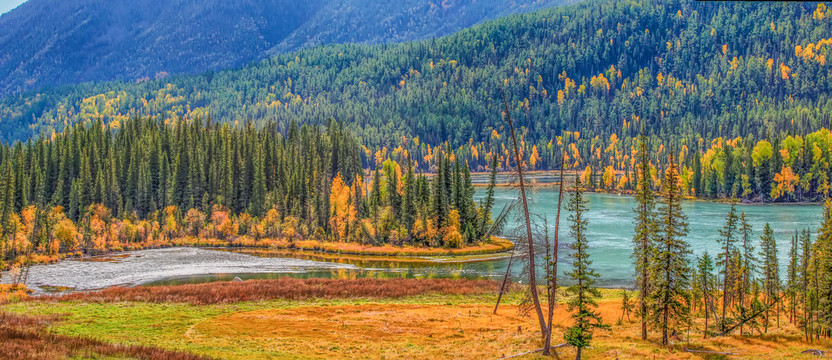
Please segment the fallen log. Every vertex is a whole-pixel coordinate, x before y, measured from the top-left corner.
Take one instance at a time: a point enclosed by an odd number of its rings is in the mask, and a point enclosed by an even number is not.
[[[685,347],[684,349],[686,352],[697,353],[707,354],[724,355],[740,355],[739,353],[721,352],[717,351],[697,350],[690,349]]]
[[[761,310],[758,311],[747,318],[743,319],[738,323],[728,329],[722,332],[717,336],[724,336],[751,320],[761,315],[770,309],[784,298],[786,294],[784,294]]]
[[[825,355],[825,352],[821,350],[815,349],[809,349],[802,351],[801,354],[805,354],[818,356],[821,357]]]
[[[500,358],[497,360],[502,360],[507,359],[514,358],[543,351],[543,348],[542,348],[522,353],[509,356]],[[569,344],[565,343],[561,343],[561,344],[550,346],[550,349],[554,349],[566,346]]]

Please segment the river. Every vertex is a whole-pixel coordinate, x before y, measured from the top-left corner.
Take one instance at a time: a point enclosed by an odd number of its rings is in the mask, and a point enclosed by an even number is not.
[[[57,290],[88,290],[118,285],[173,284],[228,280],[238,276],[243,279],[286,276],[303,277],[473,277],[502,278],[509,260],[503,258],[497,259],[479,258],[475,262],[461,263],[446,259],[428,259],[421,263],[352,260],[332,261],[266,256],[254,256],[250,254],[208,249],[172,248],[130,252],[119,256],[111,256],[95,261],[66,260],[55,264],[32,266],[27,284],[39,293]],[[600,284],[608,287],[631,286],[633,277],[631,259],[634,199],[629,196],[589,193],[588,230],[592,267],[601,275]],[[822,213],[819,205],[779,205],[738,205],[738,212],[745,212],[754,229],[754,239],[758,242],[764,224],[769,221],[775,232],[781,268],[784,275],[788,259],[789,240],[796,230],[809,229],[814,234],[819,225]],[[683,208],[688,217],[690,230],[687,240],[696,256],[707,250],[713,255],[718,252],[718,230],[722,228],[729,204],[701,201],[684,201]],[[538,187],[530,191],[530,212],[548,217],[552,229],[557,196],[556,190],[551,187]],[[495,212],[516,198],[517,190],[503,187],[496,190]],[[570,239],[568,232],[568,212],[562,211],[561,248],[565,249]],[[514,216],[504,229],[507,234],[520,223]],[[511,272],[516,275],[520,272],[520,263],[515,263]],[[569,262],[561,256],[561,269],[566,270]],[[484,188],[477,191],[477,199],[484,197]],[[9,276],[3,276],[3,281],[9,281]]]

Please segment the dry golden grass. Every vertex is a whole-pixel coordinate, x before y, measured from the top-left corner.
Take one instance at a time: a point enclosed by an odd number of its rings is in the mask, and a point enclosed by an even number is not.
[[[497,358],[533,350],[540,346],[540,333],[533,317],[520,315],[516,305],[501,306],[496,316],[492,314],[493,304],[443,305],[393,303],[259,310],[222,315],[194,325],[186,334],[188,341],[207,346],[234,346],[242,343],[267,350],[294,354],[299,358],[333,358],[440,359],[480,359]],[[640,341],[640,324],[633,320],[617,324],[620,314],[619,301],[612,299],[599,302],[599,310],[607,323],[612,325],[611,331],[597,331],[591,348],[584,351],[584,359],[687,359],[720,358],[719,356],[685,352],[683,348],[738,353],[730,359],[767,359],[812,358],[799,352],[811,348],[829,349],[829,341],[809,345],[801,341],[799,331],[782,320],[783,327],[766,335],[746,336],[730,336],[703,340],[698,332],[690,332],[687,344],[677,339],[677,344],[667,347],[657,346],[658,334],[652,332],[649,341]],[[555,312],[555,344],[562,342],[561,336],[572,320],[562,304]],[[565,347],[558,349],[562,358],[574,358],[574,349]],[[519,358],[536,358],[540,355],[527,355]]]
[[[63,322],[68,335],[80,333],[114,342],[140,343],[231,359],[272,358],[325,359],[493,359],[537,349],[542,345],[535,317],[518,314],[517,305],[521,296],[516,288],[506,297],[497,314],[492,314],[496,283],[489,281],[436,279],[424,280],[376,280],[282,279],[163,287],[120,288],[57,298],[63,302],[23,302],[11,307],[21,311],[37,310],[44,314],[70,314],[56,326],[59,333]],[[735,353],[730,359],[810,359],[815,357],[799,353],[807,348],[829,350],[832,342],[824,340],[811,344],[803,343],[800,331],[783,315],[780,328],[773,325],[768,334],[702,339],[700,323],[681,333],[669,348],[658,345],[659,334],[653,331],[647,341],[640,340],[640,324],[633,318],[619,323],[621,298],[617,290],[604,290],[598,309],[607,324],[612,326],[611,331],[596,331],[591,348],[584,350],[584,359],[691,359],[718,358],[722,356],[684,352],[684,348]],[[565,305],[560,303],[555,312],[554,344],[562,343],[562,335],[572,321]],[[558,348],[561,359],[574,358],[574,348]],[[98,319],[102,312],[122,314],[112,318]],[[532,353],[519,359],[539,358]],[[157,327],[162,317],[168,326]]]
[[[459,306],[396,304],[367,304],[323,307],[306,307],[291,309],[263,310],[231,314],[211,319],[195,326],[187,333],[188,340],[201,344],[234,344],[242,339],[255,345],[294,354],[301,358],[351,358],[430,359],[481,359],[494,358],[513,349],[519,350],[534,347],[532,332],[526,317],[519,316],[514,308],[505,307],[498,315],[491,315],[491,305],[465,305]]]

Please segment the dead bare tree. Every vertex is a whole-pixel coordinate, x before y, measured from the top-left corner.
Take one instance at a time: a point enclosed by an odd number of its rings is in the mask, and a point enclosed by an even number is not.
[[[500,213],[494,221],[493,225],[489,229],[486,234],[486,238],[489,237],[503,227],[516,202],[514,202],[504,206]],[[511,269],[515,256],[515,250],[513,248],[504,277],[499,290],[498,296],[493,313],[496,314],[498,308],[502,297],[506,289]]]
[[[557,278],[558,249],[559,245],[559,220],[562,206],[564,184],[565,152],[562,156],[559,177],[559,187],[558,198],[555,222],[554,239],[552,246],[551,266],[548,275],[550,283],[549,285],[550,289],[548,301],[548,314],[547,335],[544,344],[543,351],[543,355],[549,355],[549,351],[551,342],[551,335],[553,327],[553,314],[556,306],[558,285]]]
[[[528,243],[527,253],[529,264],[529,289],[533,303],[533,306],[538,318],[539,324],[544,342],[549,337],[547,323],[541,308],[536,279],[535,252],[535,246],[532,234],[531,222],[523,175],[523,162],[520,154],[513,122],[512,122],[505,92],[501,90],[503,97],[505,111],[507,120],[509,124],[513,147],[512,145],[515,161],[515,168],[517,173],[525,223],[526,236]],[[544,347],[544,351],[548,350]]]

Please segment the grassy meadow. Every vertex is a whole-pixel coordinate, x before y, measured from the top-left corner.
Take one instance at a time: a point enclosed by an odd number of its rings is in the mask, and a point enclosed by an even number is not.
[[[34,346],[25,358],[87,358],[164,359],[168,358],[285,359],[381,358],[386,359],[494,359],[526,352],[540,347],[540,334],[533,317],[524,315],[520,310],[523,294],[516,286],[504,297],[497,314],[493,314],[497,283],[484,280],[376,280],[279,279],[189,285],[119,288],[74,295],[11,300],[0,306],[6,320],[0,328],[0,348]],[[680,334],[671,347],[656,346],[655,333],[649,341],[639,340],[639,325],[635,317],[621,319],[621,291],[604,289],[598,307],[606,323],[612,325],[611,331],[597,331],[591,348],[584,350],[585,359],[681,359],[721,358],[725,355],[686,352],[684,348],[734,353],[731,359],[776,358],[813,358],[799,353],[809,348],[826,349],[831,344],[824,342],[808,345],[802,341],[801,333],[784,318],[768,334],[702,339],[701,324],[694,323],[689,333]],[[555,344],[561,343],[560,336],[571,321],[565,305],[560,303],[555,312]],[[563,346],[557,350],[562,358],[574,357],[574,350]],[[528,354],[517,358],[532,359],[540,355]],[[38,352],[39,347],[49,347],[50,352]]]

